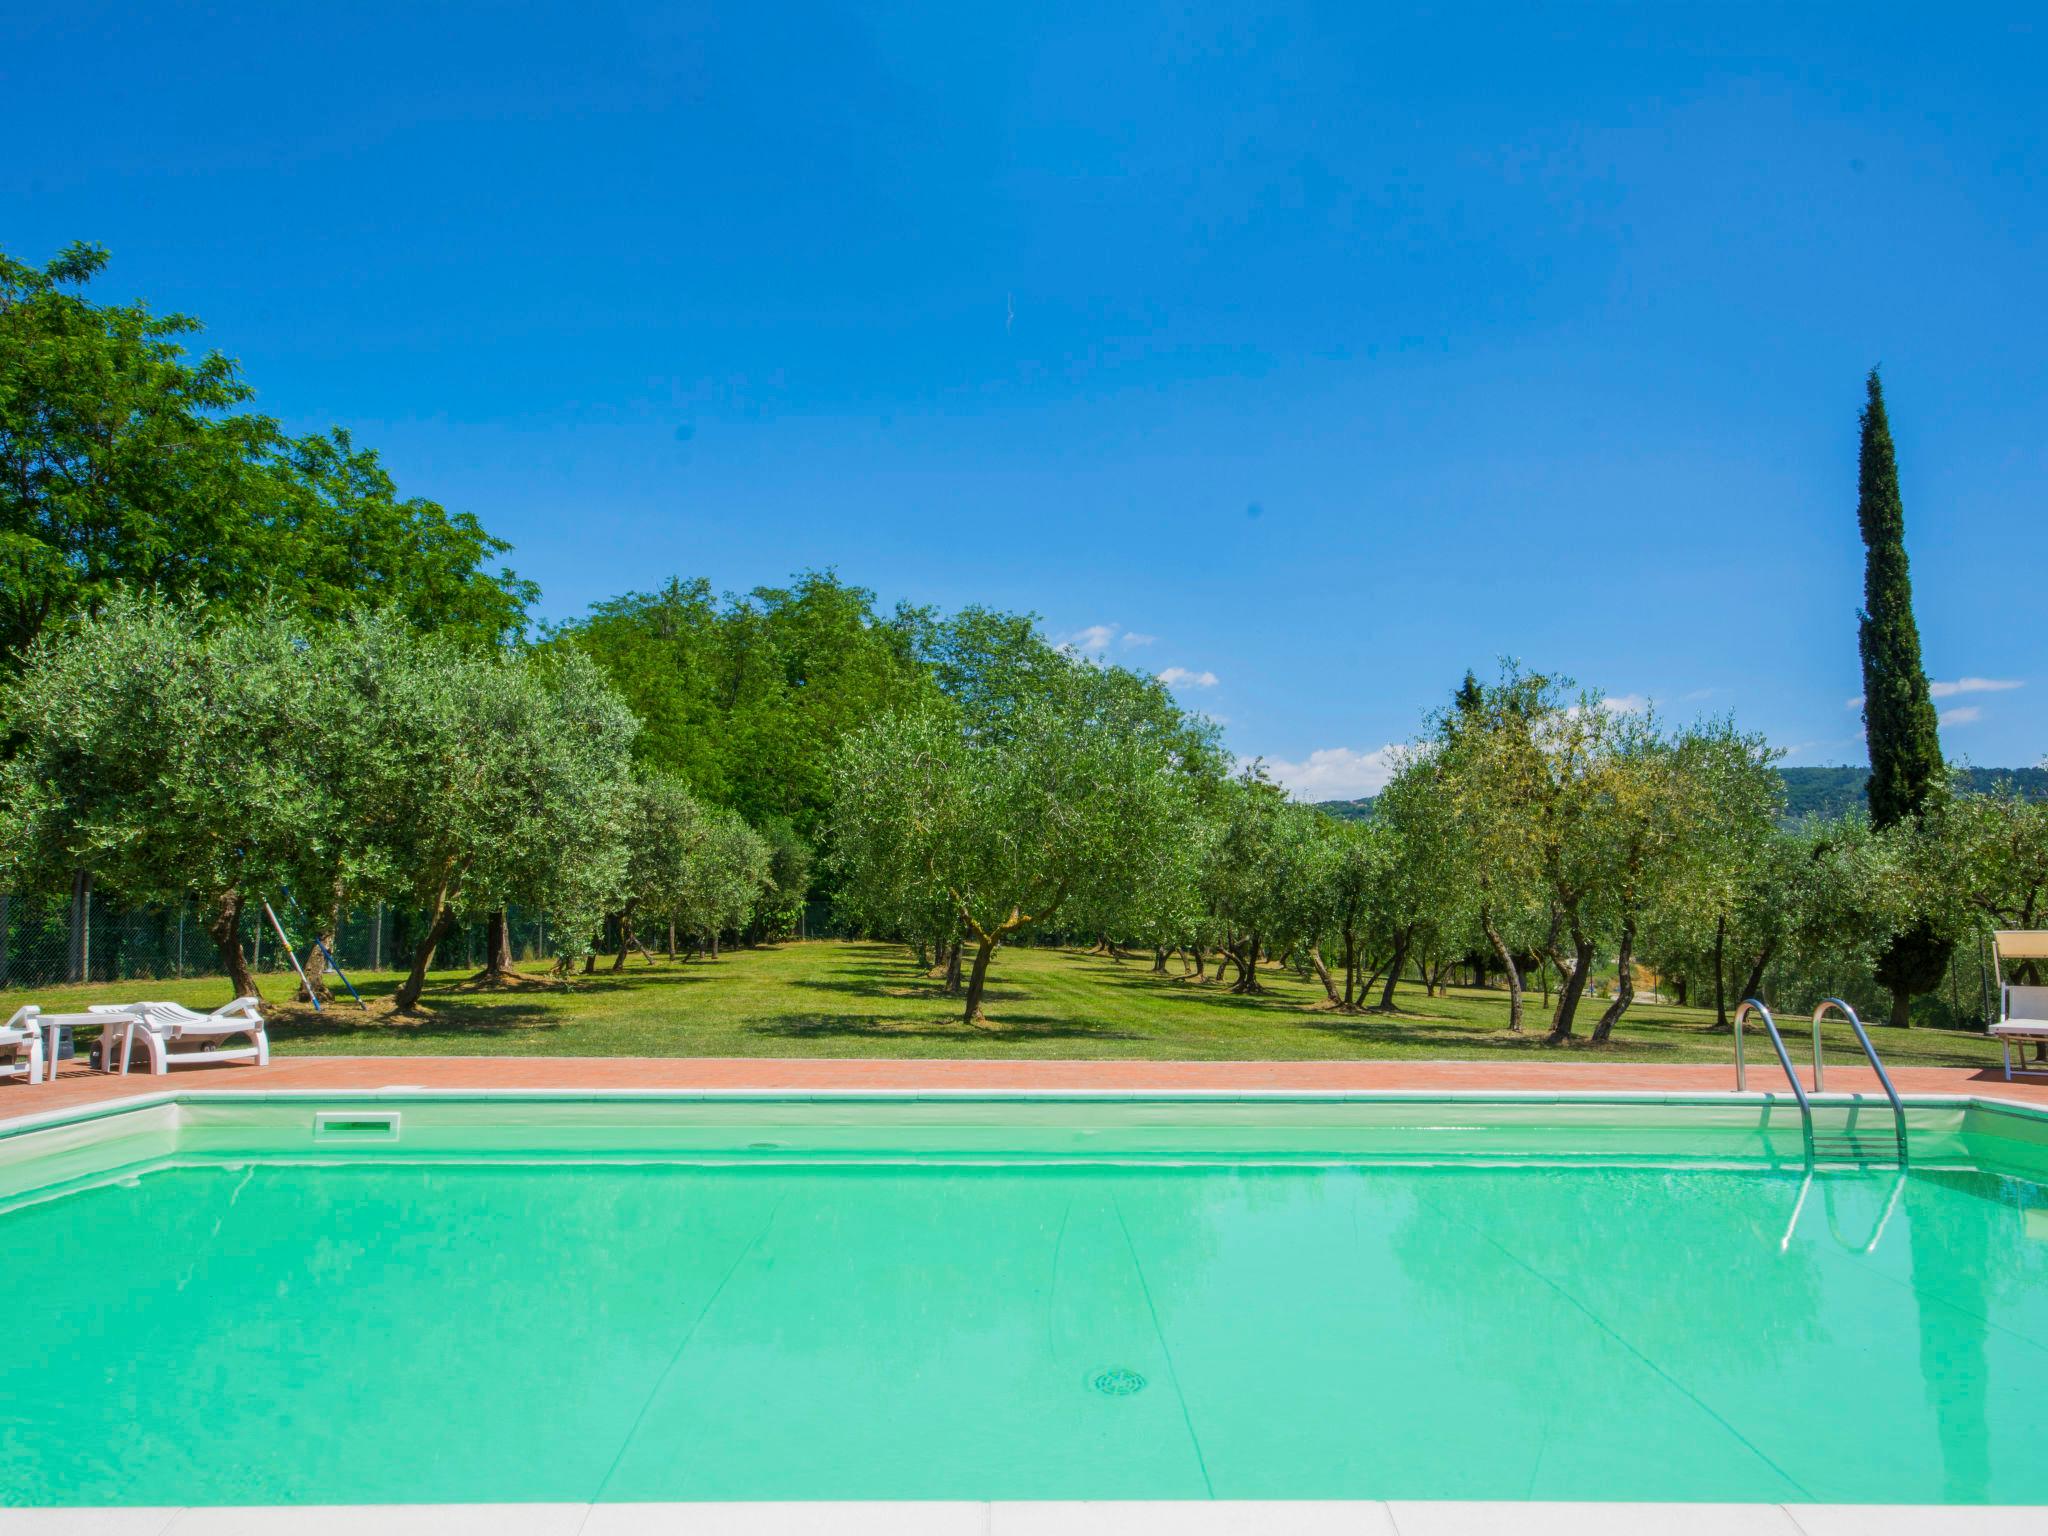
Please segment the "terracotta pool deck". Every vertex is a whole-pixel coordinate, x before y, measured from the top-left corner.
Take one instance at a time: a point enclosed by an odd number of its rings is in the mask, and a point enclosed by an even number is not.
[[[14,1079],[0,1084],[0,1121],[174,1090],[218,1092],[416,1090],[694,1091],[1189,1091],[1653,1093],[1719,1093],[1733,1090],[1733,1068],[1724,1064],[1441,1061],[1202,1062],[725,1058],[459,1057],[411,1056],[352,1057],[280,1056],[263,1068],[241,1063],[181,1068],[165,1076],[100,1074],[81,1061],[65,1061],[53,1082],[31,1086]],[[1901,1094],[1962,1095],[2048,1107],[2048,1079],[2005,1082],[1996,1069],[1904,1067],[1891,1073]],[[1870,1070],[1831,1065],[1826,1072],[1828,1090],[1876,1093],[1879,1086]],[[1751,1091],[1784,1087],[1776,1063],[1751,1061]]]

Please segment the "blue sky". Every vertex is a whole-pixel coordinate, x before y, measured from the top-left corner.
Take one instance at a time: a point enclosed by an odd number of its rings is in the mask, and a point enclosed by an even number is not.
[[[1371,789],[1378,749],[1410,736],[1463,672],[1506,654],[1682,716],[1728,710],[1806,763],[1859,761],[1855,427],[1865,369],[1882,362],[1899,447],[1920,620],[1952,755],[1999,767],[2048,754],[2048,175],[2048,20],[1993,6],[1184,7],[642,7],[638,6],[14,6],[0,23],[0,242],[29,259],[83,237],[113,250],[105,291],[199,314],[291,426],[347,425],[384,452],[405,488],[473,511],[509,539],[553,618],[677,572],[739,590],[826,565],[894,600],[1010,606],[1156,673],[1316,798]]]

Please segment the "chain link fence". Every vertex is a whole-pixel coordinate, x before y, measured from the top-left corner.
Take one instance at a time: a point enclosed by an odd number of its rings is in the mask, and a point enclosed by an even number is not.
[[[131,906],[105,899],[83,882],[69,894],[0,894],[0,989],[92,982],[223,975],[225,969],[201,911],[191,903],[176,907]],[[346,972],[371,973],[404,969],[427,926],[427,914],[381,904],[344,912],[328,943],[335,962]],[[253,971],[290,972],[292,963],[261,905],[243,914],[237,937]],[[553,959],[554,930],[544,913],[508,908],[509,935],[515,958],[523,962]],[[437,949],[436,967],[481,967],[487,948],[487,923],[480,921],[453,932]],[[276,913],[302,964],[315,947],[315,928],[305,915],[288,905]]]

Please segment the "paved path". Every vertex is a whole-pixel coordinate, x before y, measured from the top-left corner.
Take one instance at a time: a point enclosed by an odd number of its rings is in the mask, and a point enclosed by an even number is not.
[[[217,1091],[423,1089],[870,1090],[1178,1090],[1656,1092],[1714,1093],[1733,1089],[1733,1072],[1728,1065],[1497,1061],[1165,1062],[724,1058],[378,1057],[282,1056],[263,1068],[243,1063],[181,1068],[166,1076],[97,1074],[80,1061],[63,1062],[56,1081],[31,1087],[17,1080],[0,1081],[0,1120],[179,1088]],[[1901,1093],[1974,1095],[2048,1107],[2048,1078],[2005,1083],[1997,1070],[1907,1067],[1892,1072]],[[1829,1090],[1878,1091],[1869,1070],[1830,1065]],[[1749,1083],[1753,1090],[1783,1085],[1775,1063],[1751,1061]]]

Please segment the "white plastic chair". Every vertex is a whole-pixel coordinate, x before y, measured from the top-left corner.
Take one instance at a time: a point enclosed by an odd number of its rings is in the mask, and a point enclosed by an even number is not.
[[[204,1015],[175,1002],[142,1001],[133,1003],[92,1005],[89,1012],[133,1014],[137,1022],[123,1033],[120,1071],[127,1073],[132,1048],[139,1044],[153,1074],[165,1075],[173,1064],[190,1063],[210,1064],[253,1059],[259,1066],[268,1064],[269,1050],[265,1023],[258,1010],[260,999],[252,995],[239,998]],[[250,1045],[223,1048],[217,1042],[240,1035],[248,1036]],[[172,1047],[190,1044],[192,1048],[179,1050]],[[103,1049],[111,1050],[111,1038]]]
[[[0,1064],[0,1076],[24,1076],[31,1086],[41,1082],[44,1074],[43,1047],[38,1006],[24,1005],[4,1025],[0,1025],[0,1051],[10,1051],[16,1058]]]
[[[1989,1026],[1989,1034],[2000,1041],[2004,1056],[2005,1079],[2009,1081],[2014,1077],[2013,1042],[2048,1043],[2048,985],[2022,985],[2006,983],[2003,973],[2007,962],[2032,961],[2048,963],[2048,931],[2000,931],[1993,934],[1994,967],[2000,990],[2000,1021]],[[2026,1066],[2023,1054],[2019,1071],[2024,1075],[2048,1075],[2048,1061]]]

